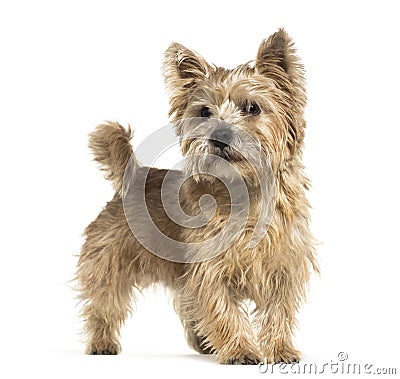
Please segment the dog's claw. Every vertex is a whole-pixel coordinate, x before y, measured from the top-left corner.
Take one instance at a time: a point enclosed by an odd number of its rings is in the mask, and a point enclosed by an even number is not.
[[[245,357],[242,363],[240,364],[245,365],[257,365],[261,362],[257,359],[253,359]]]
[[[229,359],[226,363],[226,364],[231,365],[256,365],[260,363],[261,362],[259,359],[255,358],[251,358],[249,357],[245,356],[240,358],[235,358]]]
[[[300,361],[300,359],[296,358],[292,358],[294,359],[286,360],[282,359],[276,362],[277,363],[284,363],[288,364],[295,363],[299,363]]]
[[[100,351],[94,350],[96,351],[91,352],[91,355],[117,355],[117,352],[109,350],[104,350]]]

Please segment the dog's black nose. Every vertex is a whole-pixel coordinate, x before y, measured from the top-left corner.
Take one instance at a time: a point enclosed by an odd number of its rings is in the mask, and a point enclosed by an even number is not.
[[[229,145],[233,138],[233,134],[231,130],[227,128],[217,128],[217,129],[213,131],[210,137],[210,142],[211,142],[213,146],[218,147],[222,149],[226,148]]]

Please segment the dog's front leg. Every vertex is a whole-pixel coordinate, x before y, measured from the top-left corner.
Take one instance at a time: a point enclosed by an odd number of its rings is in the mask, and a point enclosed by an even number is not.
[[[211,275],[210,281],[205,277],[196,281],[196,276],[192,276],[192,280],[186,284],[185,292],[181,299],[181,313],[184,318],[192,323],[196,336],[202,340],[202,347],[215,353],[218,362],[226,364],[258,364],[261,360],[261,356],[257,347],[253,340],[253,335],[250,322],[247,315],[242,312],[237,301],[227,287],[216,278]]]
[[[292,273],[284,267],[280,267],[269,274],[266,286],[260,297],[256,301],[256,312],[254,320],[258,330],[258,342],[266,363],[274,363],[283,362],[288,363],[300,361],[300,352],[294,349],[292,342],[292,335],[296,320],[295,316],[300,299],[302,290],[298,285]]]

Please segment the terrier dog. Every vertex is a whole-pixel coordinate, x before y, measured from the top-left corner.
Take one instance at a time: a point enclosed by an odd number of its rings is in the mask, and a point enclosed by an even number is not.
[[[102,124],[91,134],[89,145],[106,176],[113,184],[115,195],[85,231],[86,239],[81,252],[77,272],[88,354],[116,354],[120,353],[119,330],[130,312],[136,291],[155,283],[160,283],[171,290],[176,311],[181,319],[189,345],[199,353],[214,353],[218,362],[228,364],[249,364],[298,361],[301,357],[292,342],[296,314],[305,294],[311,270],[319,271],[315,256],[314,241],[309,229],[309,205],[305,193],[310,186],[301,161],[305,127],[303,112],[306,102],[303,68],[295,54],[293,42],[284,30],[280,30],[261,43],[255,61],[228,70],[208,63],[198,54],[176,43],[171,44],[165,54],[164,68],[165,81],[170,93],[170,113],[185,161],[182,170],[163,170],[139,165],[129,142],[133,134],[114,121]],[[250,300],[254,307],[251,316],[245,304]]]

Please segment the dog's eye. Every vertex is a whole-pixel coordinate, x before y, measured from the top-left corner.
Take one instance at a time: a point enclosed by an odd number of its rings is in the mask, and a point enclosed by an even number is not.
[[[246,114],[255,116],[260,114],[261,110],[259,106],[255,103],[251,102],[250,103],[246,103],[242,109],[242,111]]]
[[[201,117],[203,117],[207,118],[211,117],[212,114],[209,108],[207,107],[203,107],[200,112]]]

